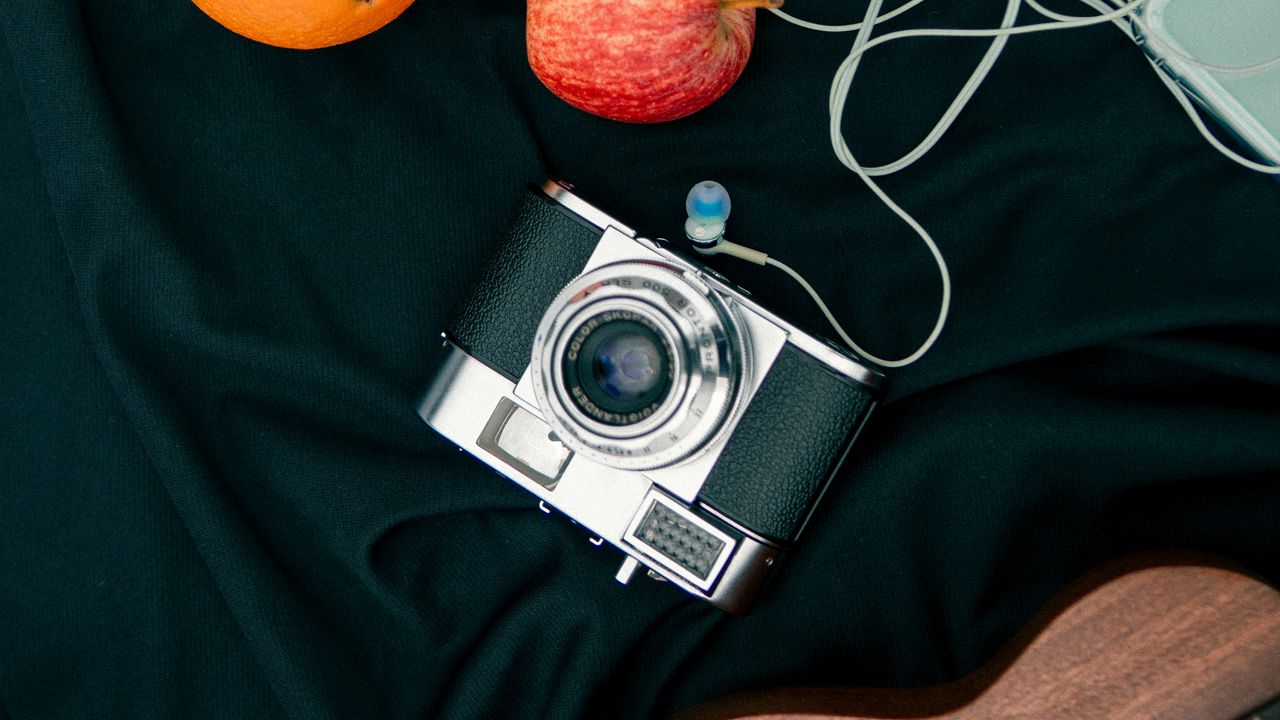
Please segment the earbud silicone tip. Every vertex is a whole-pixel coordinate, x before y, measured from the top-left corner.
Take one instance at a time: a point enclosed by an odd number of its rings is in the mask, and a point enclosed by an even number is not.
[[[707,220],[724,222],[729,216],[731,209],[731,204],[728,192],[722,185],[714,181],[702,181],[695,185],[689,192],[686,199],[686,210],[689,217],[702,221]]]

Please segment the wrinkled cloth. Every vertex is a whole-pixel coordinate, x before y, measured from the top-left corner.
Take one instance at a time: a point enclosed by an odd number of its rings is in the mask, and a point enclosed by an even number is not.
[[[751,615],[735,619],[661,583],[613,581],[620,557],[444,441],[418,419],[414,404],[440,359],[439,336],[529,182],[562,177],[648,235],[679,237],[688,187],[715,178],[733,193],[730,237],[779,258],[807,276],[855,338],[884,358],[909,354],[932,327],[941,290],[930,256],[919,240],[834,158],[827,136],[826,93],[853,37],[812,33],[761,14],[756,47],[744,75],[722,100],[686,119],[656,126],[616,124],[571,109],[539,85],[524,60],[523,4],[505,0],[419,2],[380,32],[339,48],[297,53],[250,42],[216,25],[189,2],[46,2],[0,8],[0,288],[0,580],[0,716],[11,718],[648,718],[738,691],[809,684],[909,686],[954,679],[986,661],[1051,596],[1084,570],[1133,549],[1184,548],[1217,554],[1280,582],[1280,184],[1231,164],[1204,144],[1133,45],[1111,26],[1013,39],[984,88],[932,153],[882,185],[933,233],[954,274],[953,312],[936,348],[917,364],[890,373],[890,390],[797,546],[782,560]],[[850,95],[844,129],[855,154],[867,165],[893,160],[923,138],[986,48],[984,40],[916,40],[870,52]],[[816,329],[824,322],[807,297],[784,274],[717,257],[709,262],[785,315]],[[936,1],[882,27],[994,27],[1001,9]],[[815,21],[852,22],[862,8],[797,2],[788,10]]]

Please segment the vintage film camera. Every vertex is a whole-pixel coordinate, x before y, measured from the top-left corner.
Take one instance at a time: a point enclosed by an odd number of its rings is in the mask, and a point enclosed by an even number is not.
[[[421,401],[418,412],[433,429],[559,511],[627,554],[617,580],[626,583],[638,566],[725,610],[745,613],[780,552],[798,536],[876,402],[883,377],[837,346],[804,332],[763,307],[716,272],[668,250],[664,241],[648,240],[574,194],[570,186],[552,181],[530,191],[445,335],[445,359]]]

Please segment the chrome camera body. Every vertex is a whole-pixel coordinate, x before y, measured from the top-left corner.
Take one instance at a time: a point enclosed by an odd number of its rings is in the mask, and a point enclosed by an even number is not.
[[[617,578],[625,584],[638,567],[726,610],[745,613],[781,552],[798,536],[876,402],[884,378],[835,345],[804,332],[763,307],[717,273],[650,240],[578,197],[567,184],[552,181],[531,190],[445,336],[445,359],[419,404],[419,414],[436,431],[539,498],[543,509],[554,508],[627,555]]]

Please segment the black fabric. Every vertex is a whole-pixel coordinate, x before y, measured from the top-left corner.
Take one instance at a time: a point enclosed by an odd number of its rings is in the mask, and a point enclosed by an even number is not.
[[[618,553],[591,547],[576,527],[538,512],[530,497],[434,435],[413,412],[439,336],[529,181],[566,177],[633,225],[678,237],[687,188],[714,177],[733,192],[732,237],[785,260],[807,276],[858,340],[885,357],[909,353],[932,325],[939,289],[928,252],[830,153],[825,113],[830,78],[852,38],[814,34],[764,16],[751,64],[728,96],[692,118],[656,127],[615,124],[576,112],[542,90],[523,59],[523,5],[513,0],[422,1],[369,39],[308,54],[256,45],[220,28],[188,2],[43,2],[0,7],[0,281],[6,292],[0,331],[0,713],[12,718],[193,717],[394,718],[655,717],[731,691],[800,684],[907,685],[952,679],[986,660],[1052,594],[1083,570],[1133,548],[1186,547],[1223,554],[1280,581],[1280,184],[1228,164],[1200,139],[1139,55],[1111,26],[1013,40],[974,103],[926,160],[882,185],[934,233],[954,272],[954,311],[937,348],[918,364],[891,374],[891,392],[801,540],[746,618],[733,618],[655,582],[614,583]],[[930,40],[896,44],[869,55],[848,103],[846,134],[864,163],[890,160],[922,138],[985,48],[981,41]],[[785,275],[717,257],[712,264],[788,314],[818,328],[821,317]],[[1000,7],[932,0],[909,25],[993,26]],[[852,21],[863,8],[796,0],[788,9],[817,21]]]
[[[806,353],[789,344],[782,349],[746,409],[699,494],[700,499],[747,528],[772,539],[789,542],[795,539],[831,473],[832,466],[841,459],[850,439],[863,422],[873,396],[867,387],[838,376]]]
[[[483,244],[490,259],[478,272],[465,299],[449,322],[450,334],[463,350],[513,379],[518,378],[530,363],[531,347],[543,313],[564,286],[581,272],[600,238],[600,233],[575,220],[547,201],[539,191],[529,191],[520,200],[519,209],[498,233],[498,241]]]

